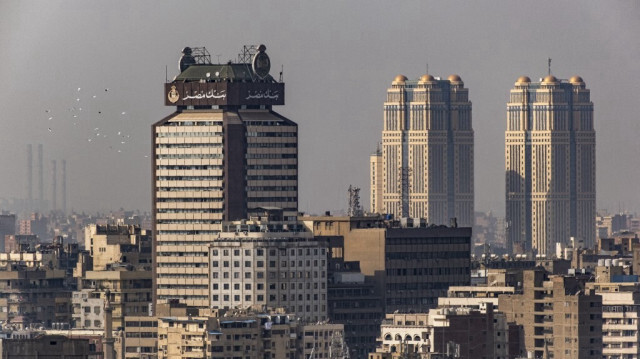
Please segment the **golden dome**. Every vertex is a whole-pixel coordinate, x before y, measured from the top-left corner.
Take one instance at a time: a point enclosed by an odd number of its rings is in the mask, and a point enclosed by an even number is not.
[[[435,81],[435,79],[432,75],[426,74],[422,76],[421,76],[419,80],[420,83],[427,82],[431,82]]]
[[[584,83],[583,79],[579,76],[574,76],[570,78],[569,82],[573,84],[577,84]]]
[[[558,81],[556,77],[552,75],[548,75],[543,79],[542,83],[557,83]]]
[[[459,75],[455,74],[448,76],[448,80],[451,82],[462,82],[462,81]]]
[[[396,76],[393,82],[394,83],[405,83],[406,80],[407,82],[407,77],[403,75],[399,75],[397,76]]]
[[[522,76],[517,79],[516,84],[526,83],[530,83],[531,81],[531,79],[527,76]]]

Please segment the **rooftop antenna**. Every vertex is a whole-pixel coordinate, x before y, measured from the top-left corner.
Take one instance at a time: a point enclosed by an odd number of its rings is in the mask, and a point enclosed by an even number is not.
[[[426,74],[429,74],[429,69],[428,71],[429,66],[427,61],[426,64]]]
[[[550,77],[551,73],[551,63],[552,59],[550,58],[548,58],[548,74]]]
[[[168,67],[169,66],[165,65],[165,83],[168,83]]]
[[[217,57],[217,63],[220,64],[220,58],[222,54],[218,54],[214,55]]]
[[[281,65],[281,70],[279,76],[280,74],[279,78],[279,82],[282,83],[283,81],[283,65]]]

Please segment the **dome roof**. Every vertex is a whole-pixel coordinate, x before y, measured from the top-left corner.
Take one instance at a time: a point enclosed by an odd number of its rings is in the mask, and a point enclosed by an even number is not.
[[[393,83],[405,83],[403,82],[407,81],[407,77],[403,75],[397,75],[393,81]]]
[[[435,79],[432,75],[426,74],[422,76],[421,76],[419,80],[419,82],[430,82],[435,81]]]
[[[523,83],[530,83],[531,81],[531,79],[527,76],[522,76],[517,79],[516,84]]]
[[[462,82],[462,81],[459,75],[455,74],[448,76],[448,80],[451,82]]]
[[[557,83],[558,81],[556,77],[552,75],[548,75],[543,79],[542,83]]]
[[[575,84],[584,83],[583,79],[579,76],[574,76],[570,78],[569,82],[573,84]]]

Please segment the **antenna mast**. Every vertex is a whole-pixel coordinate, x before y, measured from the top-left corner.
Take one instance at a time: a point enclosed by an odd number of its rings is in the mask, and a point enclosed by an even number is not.
[[[551,63],[552,59],[550,58],[548,58],[548,75],[551,75]]]

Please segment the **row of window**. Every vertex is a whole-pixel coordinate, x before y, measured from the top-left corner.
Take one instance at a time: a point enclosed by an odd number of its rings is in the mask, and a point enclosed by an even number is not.
[[[167,122],[162,125],[162,127],[187,126],[221,126],[223,125],[223,121],[176,121],[172,120],[168,122]]]
[[[159,235],[216,235],[220,232],[219,231],[209,230],[189,230],[185,231],[181,230],[160,230],[156,232]],[[187,242],[191,244],[196,242]],[[206,242],[209,243],[211,242]]]
[[[158,191],[173,192],[195,191],[203,191],[207,192],[212,191],[221,191],[224,189],[221,187],[158,187],[157,189]]]
[[[218,197],[209,198],[203,197],[198,197],[196,198],[157,198],[156,201],[159,202],[223,202],[223,199]]]
[[[297,158],[297,154],[293,154],[273,153],[250,153],[246,155],[247,160],[248,159],[288,159]]]
[[[297,165],[292,164],[274,165],[258,164],[254,164],[256,165],[247,165],[247,170],[282,170],[293,169],[297,169]]]
[[[297,147],[297,143],[293,142],[291,143],[248,143],[247,146],[249,148],[295,148]]]
[[[159,181],[219,181],[223,180],[223,176],[181,176],[178,175],[174,176],[158,176],[156,179]],[[277,177],[279,176],[275,176],[273,177]]]
[[[161,165],[156,167],[157,170],[221,170],[223,169],[223,165]]]
[[[217,143],[187,143],[165,144],[156,144],[156,148],[204,148],[217,147],[221,147],[224,145],[220,142],[215,142]]]
[[[288,250],[291,256],[296,256],[296,251],[299,256],[306,254],[307,256],[312,254],[315,255],[321,254],[320,255],[324,256],[326,252],[325,248],[292,248]],[[232,252],[233,256],[238,256],[242,253],[240,249],[228,250],[230,249],[217,250],[219,249],[212,249],[212,256],[217,256],[221,254],[224,256],[229,256]],[[287,248],[282,248],[280,249],[269,249],[269,256],[276,256],[279,252],[279,255],[283,256],[287,255]],[[263,256],[266,250],[259,248],[254,250],[257,256]],[[244,256],[251,256],[252,250],[248,249],[244,249]],[[324,260],[323,263],[324,266]]]
[[[224,132],[158,132],[157,134],[156,132],[156,137],[162,138],[179,137],[205,137],[222,136]]]
[[[190,209],[182,208],[159,208],[161,209],[157,209],[157,213],[221,213],[224,211],[221,209],[214,209],[208,208],[194,209],[188,208]]]
[[[219,154],[168,154],[156,155],[157,160],[158,159],[219,159],[223,158],[223,154],[217,153]]]
[[[221,264],[221,267],[225,268],[229,268],[232,264],[234,268],[240,268],[242,262],[238,261],[233,261],[233,262],[224,260]],[[296,267],[296,261],[291,260],[289,264],[285,259],[280,262],[280,268],[286,268],[288,264],[292,267]],[[313,266],[317,267],[319,262],[323,269],[326,264],[325,260],[313,260]],[[253,261],[244,261],[244,268],[251,268],[253,264]],[[256,267],[261,268],[265,265],[264,261],[259,260],[254,263],[256,263]],[[269,261],[269,268],[277,268],[277,261]],[[220,267],[220,261],[214,260],[211,267],[216,268]],[[311,267],[311,260],[306,260],[306,267]],[[302,260],[298,261],[298,267],[303,267],[303,261]]]

